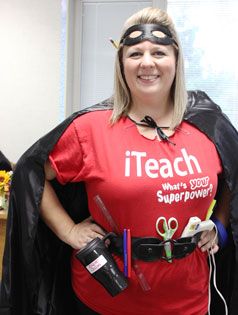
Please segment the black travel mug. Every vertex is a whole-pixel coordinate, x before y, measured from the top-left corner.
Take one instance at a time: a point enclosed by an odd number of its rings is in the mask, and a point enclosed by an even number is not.
[[[101,283],[111,296],[115,296],[125,289],[127,286],[127,280],[124,275],[119,269],[112,256],[105,245],[105,240],[109,238],[113,233],[109,233],[102,239],[97,237],[90,242],[83,248],[76,253],[76,256],[94,278]]]

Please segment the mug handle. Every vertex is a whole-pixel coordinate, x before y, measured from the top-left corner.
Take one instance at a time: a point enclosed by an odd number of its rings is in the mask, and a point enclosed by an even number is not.
[[[103,242],[105,242],[108,238],[109,240],[117,236],[114,232],[110,232],[106,234],[102,239]]]

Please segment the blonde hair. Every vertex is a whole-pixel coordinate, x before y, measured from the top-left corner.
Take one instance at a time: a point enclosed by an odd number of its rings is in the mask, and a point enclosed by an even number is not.
[[[137,24],[160,24],[166,26],[172,34],[173,38],[177,44],[175,48],[177,54],[176,71],[175,79],[172,86],[172,98],[174,106],[173,118],[170,127],[174,128],[181,123],[186,108],[187,100],[187,94],[185,86],[184,68],[182,51],[178,36],[173,23],[171,19],[166,12],[158,8],[147,7],[141,10],[127,19],[124,25],[122,35],[123,35],[128,28]],[[114,123],[123,116],[127,114],[130,108],[131,102],[131,98],[130,91],[125,80],[123,73],[122,55],[123,49],[122,43],[118,49],[118,51],[115,62],[114,87],[113,106],[113,110],[111,118],[111,122]]]

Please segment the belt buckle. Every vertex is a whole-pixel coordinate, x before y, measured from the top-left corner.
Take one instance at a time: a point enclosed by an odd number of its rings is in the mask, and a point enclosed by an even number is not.
[[[175,240],[173,243],[173,258],[179,259],[187,256],[192,253],[195,249],[197,245],[197,242],[192,238],[182,238]]]
[[[152,237],[145,237],[143,238],[139,238],[135,240],[133,240],[133,250],[132,254],[133,258],[142,260],[147,262],[151,262],[159,259],[162,258],[164,245],[163,246],[163,242],[160,239]]]

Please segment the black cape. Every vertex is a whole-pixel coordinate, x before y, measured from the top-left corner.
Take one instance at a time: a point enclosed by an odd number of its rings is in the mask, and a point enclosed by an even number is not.
[[[3,264],[3,270],[0,297],[0,315],[72,315],[77,314],[74,308],[74,295],[72,291],[70,280],[70,257],[71,251],[70,247],[59,240],[48,228],[39,217],[39,210],[44,184],[44,164],[50,152],[63,132],[76,117],[90,111],[107,109],[112,107],[110,99],[72,115],[52,131],[38,141],[20,158],[14,173],[11,190]],[[238,151],[238,133],[220,109],[203,91],[190,91],[188,95],[188,104],[184,119],[195,126],[203,132],[214,142],[222,162],[224,172],[224,179],[232,193],[230,205],[230,238],[228,246],[216,254],[217,268],[217,280],[218,286],[224,295],[229,306],[230,315],[237,315],[238,303],[238,275],[237,271],[238,263],[238,165],[237,161]],[[79,222],[88,216],[87,200],[84,183],[72,183],[62,186],[55,179],[52,184],[61,202],[75,222]],[[217,294],[212,294],[212,315],[222,315],[226,312]]]

